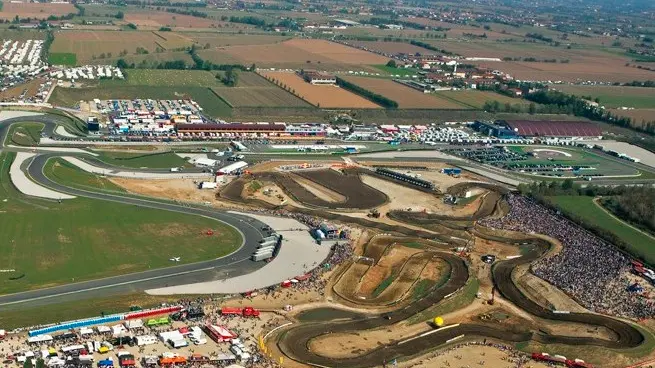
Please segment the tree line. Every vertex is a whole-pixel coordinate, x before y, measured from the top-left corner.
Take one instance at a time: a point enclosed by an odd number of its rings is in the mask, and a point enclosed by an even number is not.
[[[341,78],[337,77],[337,85],[352,92],[362,96],[386,108],[394,109],[398,107],[398,103],[395,101],[381,95],[375,93],[357,85],[347,81]]]

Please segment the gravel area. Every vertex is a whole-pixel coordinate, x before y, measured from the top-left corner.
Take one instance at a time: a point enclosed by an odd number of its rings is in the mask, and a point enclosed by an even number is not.
[[[57,200],[62,199],[72,199],[76,197],[57,192],[39,185],[29,179],[21,169],[21,165],[27,160],[31,159],[36,154],[23,152],[18,152],[10,168],[10,177],[15,187],[22,193],[31,196]]]
[[[5,111],[0,111],[0,121],[3,121],[9,119],[21,117],[37,116],[44,115],[41,113],[25,111],[19,111],[3,110]]]
[[[278,256],[259,270],[242,276],[207,282],[147,290],[147,294],[156,295],[189,294],[235,294],[263,288],[278,284],[285,280],[305,274],[318,265],[329,256],[330,246],[326,244],[318,245],[310,235],[308,227],[294,219],[261,215],[230,212],[249,216],[267,224],[279,234],[283,235],[283,242]]]
[[[205,173],[193,173],[159,172],[161,173],[153,172],[123,171],[107,169],[95,166],[77,158],[68,156],[64,156],[63,159],[72,164],[85,171],[99,175],[141,179],[192,179],[190,178],[212,180],[212,175]]]
[[[55,133],[61,136],[66,137],[73,138],[77,138],[77,136],[70,133],[62,126],[57,126],[55,130]]]

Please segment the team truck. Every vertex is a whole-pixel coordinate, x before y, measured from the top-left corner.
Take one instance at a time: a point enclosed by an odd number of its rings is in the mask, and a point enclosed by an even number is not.
[[[260,243],[258,246],[258,248],[263,248],[271,246],[275,246],[277,244],[277,240],[270,240],[263,243]]]
[[[262,253],[256,253],[252,255],[251,259],[256,262],[266,260],[273,257],[273,252],[271,251],[268,252]]]
[[[264,243],[270,241],[277,241],[278,237],[278,235],[276,234],[271,234],[273,235],[264,238],[259,241],[259,243]]]
[[[241,308],[237,307],[221,307],[221,315],[226,316],[232,315],[236,315],[244,317],[260,317],[260,311],[252,307],[245,307]]]
[[[262,253],[270,251],[273,252],[275,250],[275,246],[267,246],[265,247],[261,247],[254,252],[257,253]]]

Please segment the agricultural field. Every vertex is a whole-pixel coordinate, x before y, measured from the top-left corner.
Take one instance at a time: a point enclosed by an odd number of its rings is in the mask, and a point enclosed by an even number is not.
[[[552,87],[566,93],[573,94],[577,96],[590,96],[593,98],[599,98],[600,104],[608,108],[629,107],[639,109],[655,109],[655,89],[651,88],[620,86],[587,86],[560,85]]]
[[[291,37],[287,36],[260,34],[238,34],[216,33],[186,32],[177,32],[175,33],[190,40],[204,48],[208,44],[212,48],[241,45],[267,45],[279,43],[290,39]]]
[[[632,126],[637,127],[643,127],[646,123],[650,122],[655,121],[655,109],[638,109],[626,110],[616,109],[612,109],[609,111],[616,115],[628,117],[632,119]]]
[[[276,44],[248,45],[237,45],[211,50],[207,50],[199,55],[214,62],[223,63],[233,60],[246,65],[255,63],[258,67],[290,69],[312,68],[331,71],[340,70],[361,69],[371,71],[376,70],[368,65],[375,64],[386,64],[388,58],[364,51],[323,40],[292,39]]]
[[[292,93],[306,101],[318,107],[325,108],[379,108],[381,107],[368,100],[339,87],[331,85],[313,85],[304,81],[301,77],[294,73],[288,72],[262,72],[262,75],[266,77],[270,80],[277,81],[279,85],[286,85]]]
[[[400,108],[448,109],[466,109],[467,107],[459,103],[430,94],[426,94],[388,79],[360,77],[354,77],[346,76],[344,79],[370,91],[388,98],[397,102]]]
[[[50,64],[57,65],[76,66],[77,62],[76,54],[72,53],[49,53],[48,57],[48,61]]]
[[[97,98],[102,100],[107,99],[135,99],[139,98],[162,99],[192,99],[198,103],[203,108],[203,112],[210,116],[217,117],[227,117],[231,116],[231,108],[213,92],[210,88],[206,87],[144,86],[123,86],[119,87],[110,86],[106,87],[70,88],[56,87],[48,102],[56,106],[69,107],[74,107],[79,106],[79,102]]]
[[[593,226],[610,231],[631,247],[631,251],[651,263],[655,263],[655,248],[652,247],[655,243],[655,238],[654,238],[632,227],[628,224],[612,216],[596,203],[592,197],[582,196],[555,196],[547,199],[566,213],[569,213],[582,219]]]
[[[223,87],[213,87],[212,90],[234,107],[312,107],[309,103],[280,88],[263,77],[253,72],[238,72],[238,85],[234,87],[221,86]]]
[[[85,64],[100,59],[109,59],[118,57],[121,52],[127,51],[128,55],[137,53],[137,48],[146,49],[150,54],[155,53],[156,49],[171,50],[191,46],[191,41],[174,33],[152,32],[134,31],[60,31],[55,33],[55,39],[50,49],[51,53],[71,53],[76,55],[78,64]]]
[[[131,11],[125,14],[125,21],[136,25],[140,27],[160,29],[160,27],[181,28],[199,28],[204,29],[211,28],[215,28],[219,26],[224,27],[230,23],[223,22],[208,18],[197,17],[160,11],[149,11]]]
[[[419,70],[415,68],[396,68],[385,65],[374,65],[374,67],[385,73],[389,76],[398,77],[408,77],[419,76]]]
[[[198,102],[206,114],[216,117],[227,117],[231,115],[231,108],[210,89],[222,85],[211,72],[196,70],[168,70],[164,73],[160,70],[140,69],[133,69],[126,71],[126,80],[99,80],[96,86],[80,88],[67,88],[57,87],[53,93],[49,102],[59,106],[76,106],[80,100],[87,100],[95,98],[104,99],[131,99],[140,98],[163,99],[179,99],[188,98]]]
[[[456,102],[468,107],[479,109],[483,108],[486,101],[497,101],[502,104],[529,104],[529,101],[518,98],[514,98],[489,91],[467,90],[462,90],[458,91],[440,91],[435,93],[436,96]]]
[[[0,240],[0,263],[17,271],[8,277],[25,275],[21,278],[0,284],[0,293],[3,294],[116,275],[170,266],[169,257],[182,253],[184,263],[213,259],[228,254],[236,249],[242,243],[239,233],[229,226],[206,218],[124,205],[111,202],[79,198],[53,206],[51,202],[23,197],[10,183],[8,171],[14,154],[6,153],[0,155],[0,197],[10,199],[0,203],[0,211],[12,213],[12,217],[0,216],[0,230],[4,236]],[[213,229],[217,235],[210,237],[203,234],[208,229]],[[51,170],[60,170],[51,166],[46,171],[47,176]]]
[[[389,54],[401,54],[415,55],[413,54],[430,55],[435,54],[435,52],[427,49],[404,42],[396,42],[374,41],[347,41],[352,45],[363,48]]]
[[[5,19],[12,20],[17,16],[20,18],[27,18],[46,19],[52,15],[59,16],[71,13],[77,13],[77,9],[70,3],[31,3],[27,2],[23,3],[16,3],[8,1],[5,1],[0,12],[0,19]]]
[[[102,87],[117,86],[183,86],[196,87],[200,86],[207,87],[215,86],[220,84],[215,75],[208,71],[198,70],[167,70],[135,69],[133,70],[127,70],[125,80],[101,80],[98,85]]]

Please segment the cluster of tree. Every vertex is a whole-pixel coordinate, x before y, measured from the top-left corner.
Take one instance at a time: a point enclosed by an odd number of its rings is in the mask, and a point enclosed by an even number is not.
[[[207,3],[205,2],[175,2],[163,1],[159,0],[157,1],[151,2],[150,5],[155,6],[159,6],[166,7],[164,6],[182,7],[189,8],[187,7],[192,7],[203,8],[207,7]]]
[[[137,25],[133,23],[128,23],[127,27],[131,29],[135,30],[137,29]]]
[[[505,57],[504,56],[503,61],[512,61],[533,62],[553,63],[557,63],[559,59],[552,58],[554,59],[540,59],[533,57]],[[571,61],[568,59],[560,59],[559,62],[562,63],[568,63]]]
[[[352,92],[362,96],[386,108],[394,109],[398,107],[398,103],[388,98],[368,90],[359,86],[337,77],[336,79],[339,86]]]
[[[526,33],[525,37],[528,38],[539,40],[550,43],[553,42],[553,39],[549,37],[547,37],[539,33]]]
[[[159,31],[165,32],[169,32],[172,31],[172,28],[168,27],[160,27]]]
[[[114,16],[114,18],[121,20],[124,19],[124,12],[122,11],[118,11]]]
[[[202,12],[192,9],[169,8],[168,8],[165,8],[167,12],[176,14],[185,15],[203,18],[207,18],[209,17],[207,13]]]
[[[623,84],[622,85],[627,86],[639,87],[643,87],[654,88],[655,86],[655,81],[631,81],[633,82],[628,82]],[[619,83],[615,83],[615,85],[620,85],[622,84]]]
[[[462,34],[464,37],[473,38],[478,38],[485,39],[488,37],[486,33],[486,32],[481,35],[480,35],[473,33],[466,33],[466,32]]]
[[[42,60],[46,60],[49,53],[49,50],[54,40],[54,35],[53,33],[50,29],[46,34],[43,45],[42,44],[41,55]]]
[[[414,40],[410,40],[410,44],[424,48],[433,51],[441,53],[445,55],[453,56],[457,56],[457,54],[451,52],[443,49],[441,49],[432,45],[431,44],[420,41]]]
[[[223,76],[221,76],[221,82],[225,85],[229,87],[233,87],[237,86],[238,82],[238,75],[237,71],[232,68],[228,69],[227,69]],[[218,73],[217,77],[221,75],[219,74]]]
[[[248,24],[257,26],[258,27],[266,27],[267,24],[265,20],[257,17],[251,16],[245,16],[241,17],[235,16],[228,17],[230,18],[224,17],[230,20],[229,21],[229,22],[236,23]],[[221,19],[223,20],[223,16]]]
[[[137,47],[136,50],[136,54],[142,55],[149,54],[149,51],[146,49],[142,47]]]
[[[583,117],[593,120],[601,121],[627,128],[633,129],[651,134],[655,133],[655,124],[649,123],[642,126],[632,126],[632,118],[612,114],[610,111],[589,105],[588,101],[580,97],[563,93],[558,91],[547,91],[543,90],[524,96],[528,100],[545,106],[556,107],[556,112]]]
[[[655,232],[655,188],[645,187],[634,187],[629,190],[622,191],[621,194],[602,198],[601,203],[612,212],[620,218],[635,224],[652,232]]]

